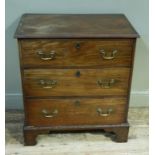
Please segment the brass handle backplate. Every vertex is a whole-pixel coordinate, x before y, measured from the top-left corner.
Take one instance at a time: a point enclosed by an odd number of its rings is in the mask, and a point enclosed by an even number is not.
[[[113,50],[112,52],[107,52],[103,49],[100,49],[100,53],[102,54],[103,59],[110,60],[115,58],[116,56],[117,50]]]
[[[47,61],[48,60],[53,60],[54,59],[56,54],[55,51],[51,51],[50,53],[45,53],[42,51],[37,51],[37,54],[41,60]]]
[[[111,88],[116,82],[116,80],[114,79],[101,79],[97,81],[97,84],[102,88]]]
[[[57,109],[53,109],[55,110],[49,112],[48,110],[44,109],[42,111],[42,115],[47,118],[52,118],[58,114],[58,110]]]
[[[48,88],[46,89],[50,88],[54,88],[57,84],[57,81],[55,80],[46,80],[42,79],[40,80],[39,81],[39,85],[43,87],[41,88]]]
[[[112,108],[107,108],[109,109],[104,110],[100,108],[97,108],[97,114],[98,112],[99,116],[106,117],[112,114],[114,111]]]

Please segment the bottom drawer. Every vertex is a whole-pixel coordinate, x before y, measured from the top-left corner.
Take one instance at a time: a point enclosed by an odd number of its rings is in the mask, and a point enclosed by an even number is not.
[[[79,99],[27,99],[25,108],[26,112],[26,119],[27,125],[40,126],[51,126],[72,125],[102,125],[117,124],[122,123],[126,121],[126,115],[127,99],[125,98],[115,98],[93,99],[85,99],[81,98],[81,99],[77,98]]]

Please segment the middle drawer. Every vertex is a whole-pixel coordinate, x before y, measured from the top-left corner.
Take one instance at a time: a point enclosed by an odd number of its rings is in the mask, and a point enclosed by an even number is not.
[[[129,76],[130,72],[130,68],[106,68],[104,69],[51,69],[32,69],[24,70],[24,76],[23,80],[24,86],[25,96],[32,97],[58,96],[94,96],[115,95],[127,95],[128,91]]]

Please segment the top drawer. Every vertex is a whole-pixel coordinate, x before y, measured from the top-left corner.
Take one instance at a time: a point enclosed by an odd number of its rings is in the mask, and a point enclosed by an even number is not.
[[[132,53],[134,45],[134,39],[99,39],[64,39],[23,39],[20,41],[21,49],[21,63],[23,67],[68,67],[66,66],[73,67],[91,67],[102,66],[106,67],[113,66],[131,66]]]

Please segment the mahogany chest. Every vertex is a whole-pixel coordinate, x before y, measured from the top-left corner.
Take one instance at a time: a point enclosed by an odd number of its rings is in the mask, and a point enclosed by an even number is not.
[[[125,16],[121,14],[35,14],[24,14],[21,18],[15,36],[18,40],[21,72],[22,81],[25,116],[24,129],[23,127],[25,145],[35,145],[37,135],[52,132],[76,131],[91,130],[98,130],[111,133],[114,140],[118,142],[126,142],[128,138],[129,125],[127,121],[129,99],[134,57],[135,46],[138,35]]]

